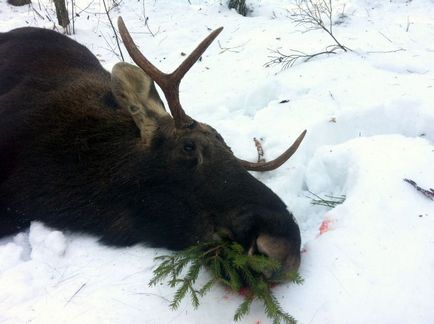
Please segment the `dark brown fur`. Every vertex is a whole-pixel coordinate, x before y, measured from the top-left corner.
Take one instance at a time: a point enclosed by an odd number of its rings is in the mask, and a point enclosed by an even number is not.
[[[128,111],[134,111],[135,106],[128,106],[134,93],[124,95],[113,86],[113,76],[102,67],[94,55],[85,47],[66,37],[51,31],[33,28],[23,28],[0,34],[0,237],[25,229],[35,219],[58,229],[93,234],[108,244],[122,246],[140,243],[173,249],[181,249],[202,240],[211,239],[217,230],[224,229],[236,240],[248,248],[255,245],[256,239],[262,235],[262,241],[283,242],[277,256],[269,249],[277,243],[263,244],[262,252],[279,259],[290,269],[298,266],[300,255],[300,235],[298,226],[282,201],[269,189],[253,177],[241,166],[219,134],[208,125],[196,122],[194,127],[187,129],[176,129],[172,118],[164,110],[151,81],[151,90],[147,100],[153,100],[153,108],[147,108],[145,117],[152,127],[141,132]]]

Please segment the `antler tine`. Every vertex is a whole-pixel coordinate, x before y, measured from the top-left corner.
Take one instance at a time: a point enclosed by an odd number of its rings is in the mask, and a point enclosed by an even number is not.
[[[118,26],[121,37],[128,52],[135,63],[141,68],[161,87],[160,83],[166,82],[163,79],[167,78],[167,74],[162,72],[146,59],[146,58],[140,51],[137,47],[132,38],[129,32],[126,27],[122,17],[118,17]]]
[[[126,48],[134,62],[148,74],[161,88],[166,98],[170,110],[174,119],[176,128],[184,128],[191,127],[194,123],[193,119],[187,115],[180,104],[179,95],[179,85],[181,80],[186,73],[199,58],[221,31],[224,27],[221,27],[215,30],[199,44],[196,48],[173,73],[167,74],[162,72],[146,59],[146,58],[138,49],[131,37],[121,17],[118,17],[118,25],[120,33]]]
[[[288,160],[296,151],[301,143],[307,131],[305,129],[289,148],[285,152],[275,159],[271,161],[267,162],[262,162],[256,163],[250,162],[240,159],[237,160],[244,166],[247,170],[254,171],[268,171],[275,170]]]
[[[221,28],[216,29],[207,36],[193,51],[181,64],[171,75],[173,79],[179,82],[183,77],[200,57],[220,33],[223,29],[223,27],[219,27]]]
[[[134,62],[150,76],[161,88],[166,98],[170,110],[174,119],[176,128],[181,128],[188,127],[193,124],[193,120],[187,115],[185,113],[180,104],[179,97],[179,80],[176,84],[170,79],[170,75],[162,72],[149,61],[138,49],[126,27],[122,17],[118,17],[118,26],[121,37],[127,50]]]

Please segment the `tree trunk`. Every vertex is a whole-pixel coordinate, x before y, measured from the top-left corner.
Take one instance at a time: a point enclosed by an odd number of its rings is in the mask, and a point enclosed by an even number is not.
[[[65,0],[54,0],[55,7],[56,9],[56,13],[59,25],[66,29],[68,34],[68,28],[70,21],[68,16],[68,12],[66,7]]]

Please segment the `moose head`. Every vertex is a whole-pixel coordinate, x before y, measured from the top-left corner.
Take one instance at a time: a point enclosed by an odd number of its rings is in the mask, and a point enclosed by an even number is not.
[[[0,135],[0,149],[8,153],[8,161],[0,157],[0,165],[8,166],[0,174],[0,236],[13,233],[35,219],[59,229],[87,233],[98,236],[103,243],[119,246],[141,243],[178,250],[199,242],[214,239],[221,233],[244,246],[248,253],[260,253],[278,260],[286,270],[296,270],[300,262],[300,234],[299,227],[281,199],[247,171],[268,171],[276,169],[291,157],[302,141],[306,131],[279,157],[269,162],[251,163],[236,157],[218,132],[209,125],[196,121],[185,113],[179,101],[179,85],[182,78],[221,31],[221,27],[207,36],[173,73],[167,74],[160,71],[143,56],[134,43],[123,21],[119,17],[118,24],[120,33],[126,48],[137,66],[121,62],[114,66],[111,74],[107,73],[88,50],[74,41],[49,31],[32,28],[25,28],[0,35],[0,55],[4,45],[9,52],[14,51],[14,45],[27,46],[34,51],[48,51],[44,58],[28,63],[16,56],[0,68],[8,81],[0,85],[0,93],[6,93],[3,102],[0,96],[0,115],[13,114],[12,123]],[[58,64],[63,64],[63,68],[52,68],[46,55],[62,60],[59,50],[71,56]],[[43,81],[44,86],[29,84],[23,90],[19,77]],[[166,111],[153,82],[158,84],[165,96],[171,115]],[[8,67],[19,62],[28,67],[12,74]],[[44,42],[43,49],[24,41],[30,36],[40,43]],[[16,113],[19,106],[26,107],[21,115]],[[18,118],[24,118],[27,123],[21,123]]]
[[[172,74],[163,73],[146,59],[138,49],[130,35],[121,17],[118,18],[118,25],[122,39],[131,57],[141,69],[121,63],[114,67],[112,73],[114,93],[124,107],[128,109],[141,132],[143,143],[152,143],[153,152],[161,150],[167,166],[164,171],[165,175],[179,182],[176,191],[181,189],[189,197],[190,203],[200,210],[200,214],[210,216],[205,218],[206,222],[200,231],[203,235],[207,232],[202,229],[208,229],[208,237],[216,233],[216,229],[221,228],[230,234],[234,240],[247,247],[250,253],[260,252],[281,261],[287,269],[297,269],[300,261],[300,237],[299,228],[281,200],[269,189],[249,174],[246,170],[267,171],[275,169],[286,161],[297,149],[305,134],[305,130],[289,149],[275,160],[267,163],[252,163],[236,158],[221,136],[210,126],[196,121],[186,114],[180,103],[179,94],[180,81],[222,30],[222,26],[215,30],[199,44],[196,48]],[[166,112],[154,86],[154,81],[160,86],[166,98],[172,117]]]

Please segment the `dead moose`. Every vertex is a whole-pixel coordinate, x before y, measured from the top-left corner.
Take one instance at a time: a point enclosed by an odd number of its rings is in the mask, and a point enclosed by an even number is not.
[[[103,68],[96,57],[85,47],[57,32],[36,28],[21,28],[0,34],[0,237],[13,234],[28,227],[31,221],[37,220],[59,230],[86,233],[97,236],[106,245],[127,246],[139,243],[176,250],[182,249],[201,241],[213,239],[217,232],[224,231],[251,252],[264,254],[278,260],[289,270],[298,268],[300,260],[300,236],[299,227],[281,199],[267,187],[252,176],[247,170],[267,171],[277,168],[295,152],[304,136],[304,131],[290,148],[275,160],[265,163],[250,163],[237,158],[216,130],[208,125],[194,120],[185,113],[179,101],[179,82],[223,28],[216,30],[206,37],[172,74],[162,73],[139,52],[120,17],[119,28],[124,43],[134,61],[140,68],[126,63],[117,63],[110,74]],[[165,95],[171,115],[166,111],[154,85],[154,81],[160,86]]]

